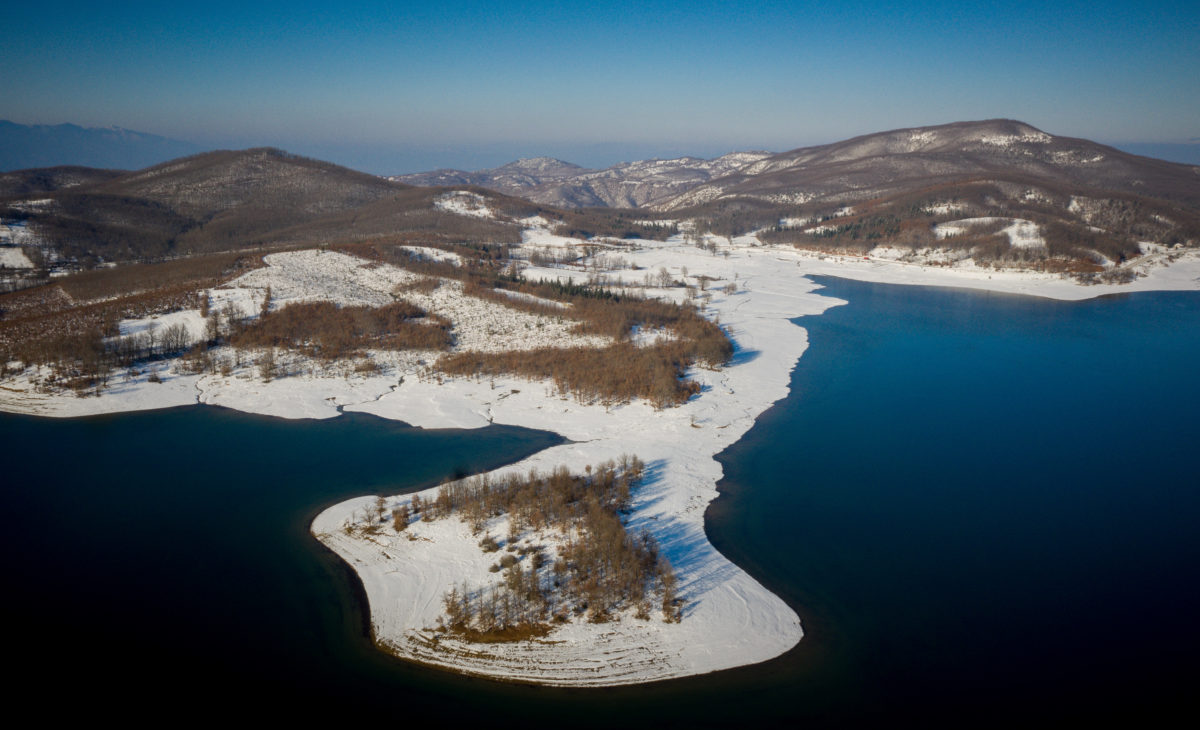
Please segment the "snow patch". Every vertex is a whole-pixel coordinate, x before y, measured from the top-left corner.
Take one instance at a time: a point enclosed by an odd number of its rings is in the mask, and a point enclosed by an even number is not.
[[[1008,236],[1010,244],[1013,248],[1031,249],[1045,247],[1045,242],[1040,233],[1040,228],[1033,222],[1022,219],[1014,219],[1012,224],[1000,231]]]
[[[459,267],[462,263],[462,258],[456,253],[430,247],[404,245],[399,247],[421,258],[431,261],[449,263]]]
[[[486,206],[486,198],[480,194],[468,191],[453,191],[438,197],[434,202],[435,207],[444,211],[464,216],[489,219],[493,219],[497,217],[492,210]]]
[[[34,264],[28,257],[25,252],[21,247],[13,246],[0,245],[0,268],[20,269],[33,268]]]
[[[998,232],[1006,235],[1012,247],[1025,249],[1045,247],[1045,242],[1040,233],[1040,229],[1036,223],[1023,219],[1012,219],[992,217],[980,217],[957,220],[935,225],[934,230],[935,235],[939,240],[968,233],[972,227],[1000,222],[1009,222],[1008,226],[1001,228]]]
[[[1019,135],[984,135],[980,137],[979,142],[989,145],[1001,147],[1009,147],[1016,144],[1027,143],[1049,143],[1052,139],[1050,135],[1039,132],[1029,132]]]

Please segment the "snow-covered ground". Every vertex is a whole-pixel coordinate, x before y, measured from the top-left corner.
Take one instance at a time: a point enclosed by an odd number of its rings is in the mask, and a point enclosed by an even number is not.
[[[0,246],[0,268],[15,268],[19,269],[28,268],[32,268],[34,265],[27,256],[23,248],[15,246]]]
[[[359,521],[373,494],[331,506],[313,521],[312,532],[351,564],[363,580],[376,639],[400,656],[481,676],[562,685],[615,685],[684,676],[763,661],[786,651],[802,638],[800,623],[792,609],[717,552],[704,535],[703,517],[722,472],[713,456],[740,438],[767,407],[787,394],[790,372],[807,346],[806,331],[788,320],[797,316],[819,314],[840,301],[822,295],[805,274],[822,274],[878,282],[965,287],[1077,300],[1112,292],[1158,289],[1200,289],[1200,253],[1156,250],[1146,256],[1147,274],[1130,285],[1083,286],[1056,276],[954,267],[932,267],[892,260],[836,257],[759,244],[752,235],[722,242],[717,256],[676,238],[663,243],[642,241],[625,256],[648,273],[665,267],[674,279],[710,277],[708,310],[732,334],[738,353],[727,368],[691,372],[704,389],[683,406],[658,410],[643,402],[608,407],[561,397],[550,384],[507,378],[479,380],[429,376],[422,361],[435,353],[372,353],[374,371],[323,369],[296,357],[283,364],[291,375],[263,383],[245,363],[225,375],[188,375],[163,362],[154,366],[159,383],[150,382],[149,372],[117,378],[104,396],[84,398],[36,391],[32,372],[0,382],[0,409],[61,417],[206,402],[289,418],[334,418],[340,409],[367,412],[428,428],[474,428],[497,422],[555,431],[570,440],[499,471],[580,467],[635,453],[649,465],[646,483],[636,495],[630,526],[650,529],[679,573],[685,615],[678,625],[626,616],[605,624],[576,623],[561,627],[544,639],[510,644],[468,645],[436,631],[443,592],[465,581],[478,586],[496,577],[486,569],[495,558],[483,554],[465,526],[453,519],[413,525],[411,540],[385,529],[376,536],[343,529]],[[414,279],[413,274],[335,253],[314,251],[268,255],[266,266],[211,292],[215,307],[228,300],[247,314],[256,312],[269,285],[273,305],[318,299],[377,306],[401,296],[453,320],[460,347],[488,347],[488,343],[584,342],[567,324],[464,296],[456,282],[447,281],[429,293],[395,288]],[[575,269],[529,268],[526,277],[588,275]],[[199,312],[159,316],[158,326],[179,320],[192,330]],[[689,295],[682,286],[648,291],[677,301]],[[122,323],[124,333],[143,331],[148,321]],[[532,234],[544,245],[545,231]],[[723,291],[732,281],[737,293]]]

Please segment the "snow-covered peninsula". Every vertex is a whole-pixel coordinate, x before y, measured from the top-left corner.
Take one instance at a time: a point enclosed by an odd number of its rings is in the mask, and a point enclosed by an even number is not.
[[[625,614],[599,624],[579,619],[557,627],[547,636],[514,642],[475,644],[438,627],[446,591],[465,582],[477,585],[496,580],[476,535],[459,519],[414,523],[403,534],[391,529],[357,531],[380,496],[388,509],[409,503],[411,496],[365,495],[327,509],[312,522],[312,534],[352,565],[362,581],[370,606],[372,631],[379,645],[403,658],[479,676],[548,685],[597,686],[637,683],[693,675],[764,661],[787,651],[802,639],[797,613],[713,548],[704,532],[704,510],[716,496],[722,468],[713,457],[743,436],[762,412],[788,393],[790,373],[807,346],[806,331],[790,320],[819,313],[842,302],[823,295],[806,274],[832,275],[883,282],[966,287],[1068,299],[1144,289],[1200,289],[1200,259],[1191,252],[1154,268],[1132,285],[1085,286],[1046,275],[948,269],[880,259],[843,259],[760,245],[753,237],[715,240],[715,253],[676,237],[665,242],[637,241],[619,251],[623,268],[607,271],[610,286],[645,285],[664,269],[663,281],[683,281],[693,286],[644,286],[647,296],[699,300],[706,316],[719,322],[736,344],[733,360],[721,369],[694,368],[689,374],[702,389],[679,407],[656,408],[641,399],[625,404],[582,403],[545,383],[515,378],[430,377],[427,352],[371,353],[372,369],[314,368],[300,356],[283,364],[288,376],[263,381],[246,362],[224,374],[187,374],[176,364],[161,365],[113,383],[99,398],[37,391],[29,371],[0,382],[0,410],[55,416],[74,416],[202,403],[288,418],[332,418],[344,411],[360,411],[426,428],[478,428],[494,422],[560,433],[568,441],[500,470],[496,474],[585,467],[634,453],[647,464],[645,483],[634,495],[627,526],[650,532],[677,572],[683,617],[677,624]],[[387,303],[414,276],[405,270],[330,251],[301,251],[268,255],[264,266],[209,292],[213,301],[253,317],[269,288],[271,306],[322,300],[346,305]],[[603,338],[579,335],[553,316],[514,310],[469,295],[449,280],[434,290],[401,295],[453,322],[459,342],[473,347],[600,346]],[[194,340],[203,337],[204,320],[196,311],[160,316],[157,326],[183,325]],[[595,276],[598,269],[528,268],[527,279]],[[527,246],[575,246],[533,224]],[[123,322],[123,333],[151,326],[147,320]]]

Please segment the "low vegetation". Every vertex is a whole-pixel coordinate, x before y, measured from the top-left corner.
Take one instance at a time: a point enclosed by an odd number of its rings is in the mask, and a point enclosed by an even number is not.
[[[442,317],[430,315],[423,310],[406,302],[396,302],[382,307],[340,306],[330,302],[306,302],[290,304],[269,312],[237,329],[228,340],[236,348],[287,348],[323,360],[332,360],[360,355],[366,349],[391,350],[446,350],[452,345],[451,323]]]

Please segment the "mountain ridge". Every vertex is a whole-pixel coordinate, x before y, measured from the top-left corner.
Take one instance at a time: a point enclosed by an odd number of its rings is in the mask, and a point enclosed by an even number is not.
[[[1022,175],[1057,185],[1066,184],[1200,204],[1200,186],[1187,185],[1194,179],[1200,180],[1192,166],[1135,155],[1088,140],[1051,135],[1023,122],[1006,118],[932,126],[903,128],[865,135],[830,144],[798,148],[766,158],[733,173],[687,191],[673,199],[651,206],[660,211],[674,211],[724,198],[740,197],[781,202],[780,195],[792,194],[791,202],[801,203],[819,199],[846,203],[896,192],[900,188],[931,181],[993,176],[1011,178]]]

